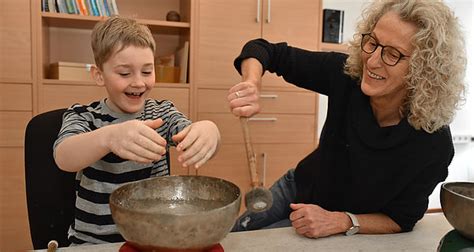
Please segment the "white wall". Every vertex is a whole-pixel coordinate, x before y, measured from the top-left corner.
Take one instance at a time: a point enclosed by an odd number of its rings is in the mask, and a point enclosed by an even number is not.
[[[466,45],[468,64],[466,76],[466,82],[468,86],[468,92],[466,96],[466,101],[461,110],[458,111],[455,119],[451,125],[451,130],[453,135],[467,135],[474,136],[474,40],[474,4],[472,0],[444,0],[452,8],[459,20],[465,33]],[[446,181],[474,181],[474,143],[466,143],[462,144],[455,144],[455,156],[449,168],[449,174]],[[323,8],[345,10],[343,40],[346,42],[351,39],[355,29],[355,24],[358,19],[363,8],[367,6],[367,0],[324,0],[323,4]],[[439,184],[430,197],[429,208],[440,208],[439,197]],[[327,100],[325,96],[321,96],[320,103],[319,119],[322,123],[325,119],[327,105]]]

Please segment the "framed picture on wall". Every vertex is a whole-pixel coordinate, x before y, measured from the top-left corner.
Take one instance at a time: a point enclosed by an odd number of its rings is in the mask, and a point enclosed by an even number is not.
[[[344,10],[324,9],[323,12],[323,42],[334,43],[343,43],[343,32],[344,14]]]

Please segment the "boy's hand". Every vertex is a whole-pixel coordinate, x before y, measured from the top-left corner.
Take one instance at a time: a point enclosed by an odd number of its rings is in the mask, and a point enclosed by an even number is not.
[[[196,169],[203,165],[206,161],[210,159],[216,151],[220,140],[220,134],[218,128],[213,122],[205,120],[196,122],[190,125],[177,134],[172,137],[173,141],[179,143],[176,148],[179,151],[184,153],[179,155],[178,160],[182,164],[183,168],[193,164]]]
[[[110,132],[107,139],[107,146],[112,152],[124,159],[130,160],[142,163],[150,163],[157,160],[160,160],[166,152],[166,140],[159,135],[155,130],[160,127],[163,123],[162,119],[157,119],[155,120],[149,120],[145,121],[133,120],[114,125],[109,126]]]

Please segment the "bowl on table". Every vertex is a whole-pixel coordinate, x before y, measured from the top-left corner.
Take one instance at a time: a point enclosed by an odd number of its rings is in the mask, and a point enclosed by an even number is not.
[[[474,182],[448,182],[441,185],[440,200],[443,212],[448,221],[459,233],[470,240],[474,241]]]
[[[241,199],[240,189],[233,183],[217,178],[202,176],[163,176],[126,184],[116,189],[110,196],[110,206],[113,219],[119,231],[127,242],[143,251],[164,250],[205,250],[219,243],[231,230],[239,212]]]

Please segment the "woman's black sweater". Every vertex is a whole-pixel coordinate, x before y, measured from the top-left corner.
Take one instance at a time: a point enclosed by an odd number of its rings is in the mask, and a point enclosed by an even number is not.
[[[354,80],[343,72],[344,64],[348,55],[338,53],[312,52],[289,46],[285,43],[272,44],[262,39],[257,39],[247,43],[233,64],[240,73],[240,65],[243,59],[251,57],[260,61],[264,69],[283,77],[286,81],[300,87],[328,96],[328,106],[327,117],[320,138],[319,146],[310,154],[300,161],[296,168],[295,175],[297,187],[297,203],[307,203],[316,204],[330,211],[348,211],[356,214],[369,213],[383,213],[393,219],[404,231],[410,231],[418,220],[422,218],[428,206],[428,198],[437,184],[447,177],[449,165],[454,155],[454,149],[449,128],[446,126],[431,134],[424,131],[414,129],[404,117],[397,126],[380,127],[373,114],[369,101],[369,97],[362,93],[358,80]]]

